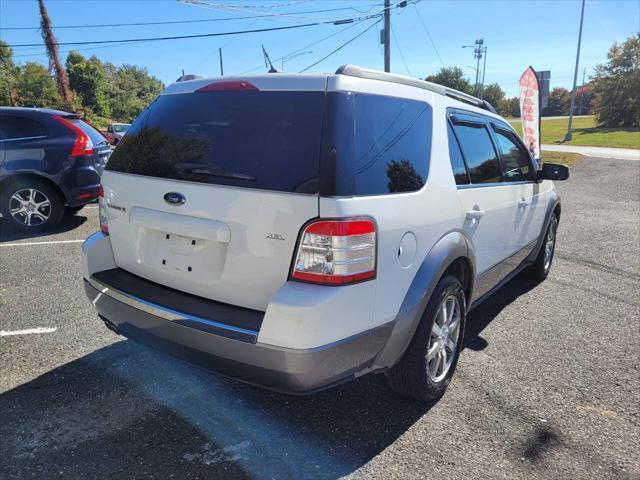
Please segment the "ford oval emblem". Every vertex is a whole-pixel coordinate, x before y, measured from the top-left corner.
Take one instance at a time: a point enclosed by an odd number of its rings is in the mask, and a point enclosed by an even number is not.
[[[164,199],[167,203],[171,205],[178,206],[184,204],[186,201],[186,197],[182,194],[178,192],[169,192],[164,195]]]

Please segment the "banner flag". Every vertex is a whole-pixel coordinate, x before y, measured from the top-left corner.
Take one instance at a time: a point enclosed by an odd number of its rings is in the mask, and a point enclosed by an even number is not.
[[[528,67],[523,73],[519,81],[520,110],[522,126],[522,135],[526,145],[537,163],[537,167],[541,169],[540,152],[540,95],[538,79],[536,73],[532,67]]]

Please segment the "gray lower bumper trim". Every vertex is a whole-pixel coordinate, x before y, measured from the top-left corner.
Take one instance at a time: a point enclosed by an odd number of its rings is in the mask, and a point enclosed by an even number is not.
[[[310,349],[292,349],[242,341],[199,328],[165,317],[180,316],[177,312],[158,311],[155,306],[136,303],[134,299],[116,294],[111,290],[97,289],[95,283],[85,280],[85,291],[101,317],[122,335],[230,377],[271,389],[291,393],[310,393],[333,385],[354,377],[355,374],[371,365],[376,355],[385,344],[393,325],[390,323],[332,344]]]

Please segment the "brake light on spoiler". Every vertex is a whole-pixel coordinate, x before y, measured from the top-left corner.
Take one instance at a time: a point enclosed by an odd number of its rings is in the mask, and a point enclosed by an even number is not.
[[[207,85],[200,88],[195,91],[197,93],[201,92],[222,91],[260,91],[257,87],[250,83],[246,81],[238,80],[231,80],[229,81],[218,81]]]
[[[335,220],[317,220],[306,226],[300,238],[290,279],[305,282],[329,285],[345,285],[372,279],[376,277],[376,225],[372,219],[359,217]]]

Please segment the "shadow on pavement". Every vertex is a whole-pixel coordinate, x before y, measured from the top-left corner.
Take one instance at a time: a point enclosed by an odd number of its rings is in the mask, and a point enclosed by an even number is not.
[[[354,472],[394,442],[432,407],[405,400],[388,389],[382,375],[370,375],[333,389],[310,396],[296,397],[270,392],[226,379],[148,349],[125,339],[57,368],[0,396],[0,432],[1,470],[4,478],[51,477],[55,474],[68,478],[167,478],[172,475],[178,478],[336,478]],[[480,333],[506,305],[535,286],[535,282],[516,279],[470,315],[466,338],[473,348],[478,345]]]
[[[58,234],[67,232],[79,227],[87,221],[87,217],[77,214],[75,215],[65,215],[58,225],[42,232],[25,232],[13,229],[10,226],[7,219],[0,219],[0,243],[5,242],[9,242]]]

